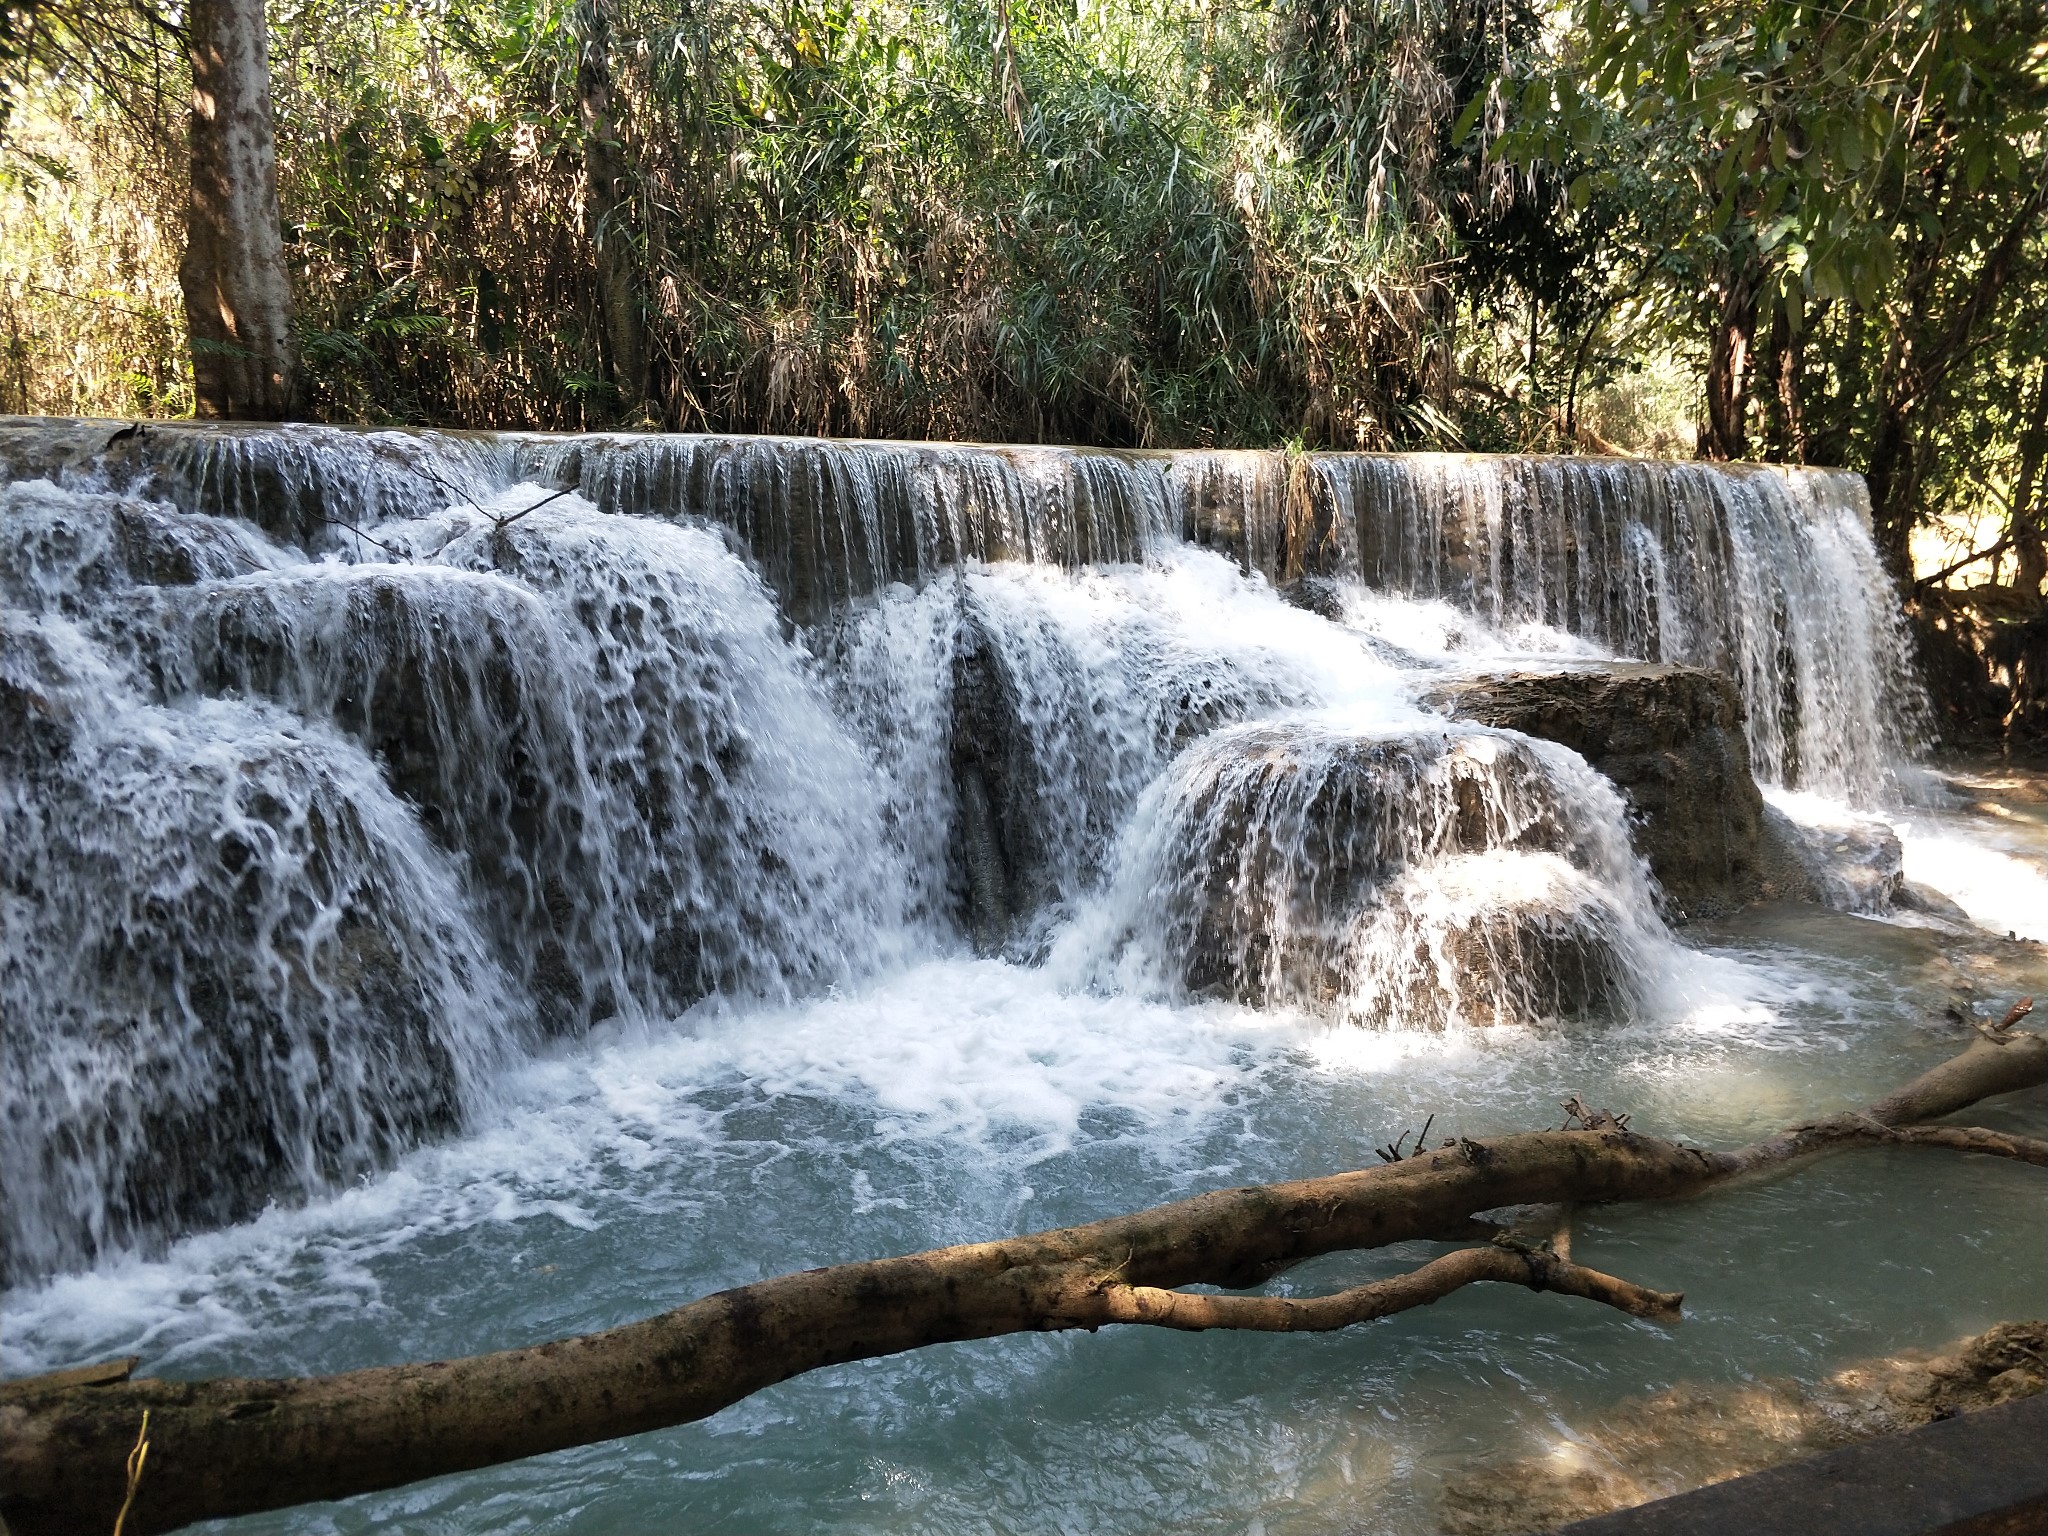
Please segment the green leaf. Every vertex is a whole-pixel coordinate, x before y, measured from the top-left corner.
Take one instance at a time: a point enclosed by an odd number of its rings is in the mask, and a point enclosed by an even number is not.
[[[1832,255],[1824,255],[1812,264],[1809,270],[1810,279],[1814,293],[1825,301],[1849,296]]]
[[[1472,132],[1484,110],[1489,93],[1485,88],[1476,93],[1460,112],[1452,127],[1451,138],[1454,143],[1462,143]]]

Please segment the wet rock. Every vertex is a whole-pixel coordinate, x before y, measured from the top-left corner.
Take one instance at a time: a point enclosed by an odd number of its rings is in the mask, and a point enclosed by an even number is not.
[[[1342,623],[1347,613],[1342,586],[1327,578],[1306,576],[1281,588],[1280,595],[1288,604],[1333,622]]]
[[[1301,701],[1294,677],[1230,665],[1211,650],[1141,621],[1079,637],[1018,586],[984,582],[970,588],[954,639],[950,749],[954,810],[949,880],[960,925],[984,951],[1010,947],[1030,955],[1049,931],[1049,920],[1100,876],[1136,800],[1158,772],[1177,754],[1221,727]]]
[[[2015,1400],[2048,1388],[2048,1323],[2008,1322],[1936,1352],[1915,1352],[1859,1363],[1814,1386],[1786,1380],[1709,1387],[1687,1386],[1624,1402],[1592,1424],[1569,1427],[1556,1443],[1535,1454],[1487,1459],[1454,1471],[1442,1485],[1439,1514],[1445,1536],[1523,1536],[1667,1496],[1865,1439]]]
[[[1016,932],[1023,918],[1052,895],[1039,808],[1041,776],[1031,733],[1021,718],[1016,682],[987,634],[969,625],[954,657],[951,747],[957,818],[949,872],[965,928],[982,953],[999,951]]]
[[[1572,748],[1620,789],[1633,814],[1635,840],[1677,917],[1711,917],[1765,899],[1809,899],[1814,886],[1808,864],[1789,846],[1773,846],[1768,812],[1752,775],[1740,696],[1728,678],[1710,670],[1669,665],[1617,664],[1606,667],[1483,675],[1441,684],[1430,701],[1456,715],[1555,741]]]
[[[1896,907],[1960,925],[1969,925],[1973,922],[1967,911],[1941,892],[1920,882],[1902,879],[1891,900]]]
[[[45,481],[0,485],[0,600],[29,610],[77,615],[104,610],[109,593],[137,586],[181,586],[242,574],[263,566],[269,554],[245,528],[224,519],[180,512],[169,505],[122,495],[66,492]]]
[[[1822,822],[1796,822],[1773,807],[1767,806],[1762,851],[1774,898],[1817,902],[1838,911],[1856,914],[1879,914],[1893,906],[1904,886],[1902,845],[1890,826],[1875,819],[1845,815]],[[1926,899],[1953,907],[1939,893],[1927,891]]]
[[[1603,837],[1598,805],[1578,796],[1598,780],[1534,742],[1494,732],[1358,737],[1314,727],[1244,726],[1210,737],[1175,767],[1185,787],[1162,831],[1147,940],[1174,982],[1191,994],[1321,1012],[1356,1023],[1520,1022],[1626,1009],[1639,962],[1630,949],[1641,935],[1623,907],[1635,874],[1623,839]]]

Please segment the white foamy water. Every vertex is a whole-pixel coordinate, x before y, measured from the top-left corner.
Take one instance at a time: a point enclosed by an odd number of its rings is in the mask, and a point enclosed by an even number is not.
[[[1921,815],[1901,817],[1891,823],[1902,842],[1906,877],[1938,889],[1965,910],[1976,923],[1990,931],[2048,943],[2048,840],[2038,826],[2012,830],[1956,819]]]
[[[167,1375],[320,1371],[500,1347],[600,1327],[775,1272],[1100,1217],[1220,1186],[1366,1165],[1394,1137],[1525,1129],[1576,1092],[1658,1130],[1724,1143],[1869,1096],[1949,1048],[1958,986],[2030,985],[2031,949],[1964,978],[1922,930],[1814,913],[1799,925],[1668,932],[1615,789],[1562,747],[1443,719],[1415,701],[1448,668],[1636,656],[1708,661],[1739,677],[1768,776],[1870,806],[1913,730],[1854,487],[1838,478],[1536,461],[1088,453],[784,441],[152,430],[109,449],[85,426],[0,429],[0,818],[0,1049],[16,1098],[0,1132],[0,1369],[25,1372],[131,1351]],[[330,1507],[237,1521],[236,1531],[1018,1530],[1421,1530],[1434,1471],[1482,1421],[1501,1439],[1648,1382],[1820,1369],[1867,1343],[1923,1342],[2043,1303],[2010,1217],[2026,1172],[1871,1158],[1713,1208],[1587,1215],[1580,1250],[1601,1266],[1690,1292],[1691,1321],[1675,1334],[1551,1298],[1486,1294],[1329,1339],[1104,1336],[1000,1340],[819,1373],[692,1426]],[[1996,929],[2030,900],[2012,877],[2033,855],[1937,813],[1895,813],[1909,867]],[[1415,1263],[1416,1250],[1325,1259],[1278,1283],[1303,1295]]]

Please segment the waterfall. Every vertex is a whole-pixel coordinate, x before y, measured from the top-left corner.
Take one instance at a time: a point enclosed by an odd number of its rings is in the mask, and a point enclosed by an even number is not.
[[[1182,454],[771,439],[397,432],[0,422],[0,1062],[14,1091],[0,1129],[0,1281],[71,1267],[336,1187],[475,1117],[510,1060],[598,1025],[662,1029],[693,1011],[771,1008],[969,948],[1049,968],[1076,987],[1245,1005],[1375,1028],[1445,1028],[1639,1012],[1671,945],[1616,789],[1565,747],[1446,718],[1418,702],[1447,668],[1635,656],[1718,667],[1742,689],[1759,777],[1856,800],[1881,798],[1919,729],[1902,637],[1870,545],[1861,482],[1835,473],[1562,460],[1206,452]]]
[[[1614,656],[1708,666],[1734,675],[1747,702],[1750,751],[1760,780],[1858,800],[1877,801],[1890,790],[1896,764],[1919,746],[1928,728],[1904,625],[1870,540],[1867,490],[1859,476],[1837,471],[1621,461],[1432,455],[1360,456],[1326,458],[1323,466],[1344,522],[1357,531],[1357,578],[1372,590],[1445,600],[1499,632],[1544,625],[1587,640]]]
[[[1328,1012],[1345,1022],[1421,1026],[1631,1012],[1667,938],[1656,918],[1647,873],[1627,841],[1625,812],[1616,790],[1567,749],[1512,733],[1470,727],[1362,728],[1353,720],[1314,715],[1215,731],[1179,758],[1147,797],[1101,921],[1077,933],[1070,961],[1106,971],[1124,986]]]
[[[150,623],[124,605],[138,572],[176,577],[275,558],[256,538],[207,520],[177,524],[155,511],[29,484],[0,490],[0,893],[0,1064],[10,1099],[0,1127],[0,1273],[37,1273],[163,1232],[246,1217],[273,1195],[307,1194],[365,1174],[424,1136],[454,1128],[515,1041],[513,998],[474,922],[471,894],[370,760],[331,725],[244,697],[205,697],[170,706],[123,652]]]

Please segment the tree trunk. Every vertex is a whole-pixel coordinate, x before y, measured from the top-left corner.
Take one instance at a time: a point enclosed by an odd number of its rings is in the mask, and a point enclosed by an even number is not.
[[[1936,324],[1936,291],[1946,264],[1955,259],[1941,236],[1919,242],[1904,285],[1903,317],[1895,323],[1892,347],[1880,377],[1881,408],[1867,471],[1873,509],[1873,527],[1878,549],[1903,591],[1913,588],[1910,539],[1920,515],[1919,495],[1935,452],[1921,423],[1939,416],[1951,370],[1965,356],[2010,280],[2048,199],[2048,160],[2043,164],[1996,245],[1985,254],[1963,295],[1946,306],[1946,323]]]
[[[650,403],[650,365],[643,286],[633,240],[632,182],[613,114],[609,21],[600,0],[579,0],[572,17],[579,48],[576,84],[585,153],[584,225],[597,257],[601,313],[621,422],[651,424],[659,420]]]
[[[1902,592],[1913,586],[1910,538],[1917,515],[1918,492],[1923,469],[1906,411],[1888,402],[1880,414],[1872,440],[1870,462],[1866,475],[1871,497],[1873,536],[1881,559]]]
[[[291,326],[293,310],[281,232],[263,0],[194,0],[186,12],[193,86],[190,126],[191,178],[186,251],[179,271],[193,360],[195,409],[200,417],[281,420],[294,412],[298,368]]]
[[[1766,451],[1769,458],[1780,463],[1805,463],[1806,451],[1801,384],[1805,335],[1803,316],[1781,304],[1774,307],[1765,360],[1773,386],[1767,406],[1766,431]]]
[[[2020,436],[2021,461],[2013,486],[2009,516],[2010,532],[2016,556],[2015,587],[2032,598],[2041,598],[2043,581],[2048,579],[2048,549],[2044,549],[2044,502],[2048,502],[2048,488],[2043,481],[2044,460],[2048,460],[2048,364],[2037,373],[2033,402]]]
[[[807,1271],[738,1287],[626,1326],[534,1347],[447,1361],[288,1380],[126,1381],[131,1362],[0,1386],[0,1513],[17,1536],[106,1530],[132,1490],[131,1533],[164,1531],[192,1521],[339,1497],[703,1418],[757,1391],[806,1371],[950,1341],[1114,1324],[1291,1331],[1335,1329],[1434,1301],[1471,1282],[1507,1282],[1597,1300],[1638,1316],[1674,1318],[1681,1299],[1575,1265],[1556,1241],[1554,1206],[1686,1196],[1771,1174],[1821,1153],[1864,1145],[1929,1145],[2048,1164],[2048,1142],[1967,1127],[1921,1125],[1989,1096],[2048,1082],[2048,1039],[2014,1029],[2029,1000],[1959,1055],[1862,1111],[1795,1127],[1734,1152],[1710,1152],[1628,1130],[1626,1118],[1565,1103],[1578,1128],[1403,1148],[1407,1136],[1381,1152],[1383,1167],[1291,1183],[1226,1190],[1090,1225]],[[1492,1239],[1447,1254],[1405,1275],[1316,1299],[1189,1294],[1177,1288],[1198,1282],[1242,1290],[1317,1255],[1419,1239]],[[1537,1223],[1506,1227],[1476,1217],[1527,1202],[1541,1205]],[[139,1486],[130,1491],[123,1464],[145,1426],[150,1450]]]
[[[1706,386],[1707,422],[1701,435],[1701,456],[1716,459],[1742,459],[1747,449],[1746,426],[1747,382],[1757,316],[1758,278],[1753,262],[1745,262],[1725,274],[1720,312],[1713,330]]]

